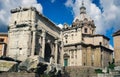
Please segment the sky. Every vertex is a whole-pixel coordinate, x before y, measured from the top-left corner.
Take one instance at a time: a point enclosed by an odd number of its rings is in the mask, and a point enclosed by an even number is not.
[[[79,9],[81,5],[82,0],[0,0],[0,32],[7,32],[7,28],[9,23],[10,17],[10,10],[14,8],[22,6],[22,7],[27,6],[27,7],[32,6],[36,7],[39,12],[48,18],[57,25],[57,26],[62,27],[64,23],[71,25],[74,19],[74,18],[80,14],[80,10]],[[110,46],[112,49],[113,45],[113,41],[112,34],[119,29],[120,29],[120,12],[119,7],[120,9],[120,0],[84,0],[84,4],[87,10],[87,14],[94,20],[96,28],[96,33],[103,34],[108,37],[110,38]]]

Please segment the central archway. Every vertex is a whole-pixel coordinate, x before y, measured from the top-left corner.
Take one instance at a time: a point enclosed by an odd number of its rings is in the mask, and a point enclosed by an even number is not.
[[[50,62],[51,52],[51,48],[49,43],[46,43],[45,46],[45,51],[43,52],[45,52],[44,56],[44,60],[48,62]]]

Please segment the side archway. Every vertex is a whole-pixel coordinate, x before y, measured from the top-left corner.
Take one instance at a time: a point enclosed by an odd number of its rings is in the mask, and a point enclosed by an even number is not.
[[[51,54],[51,48],[49,43],[46,43],[45,46],[45,51],[43,52],[45,52],[44,56],[44,60],[48,62],[50,62]]]

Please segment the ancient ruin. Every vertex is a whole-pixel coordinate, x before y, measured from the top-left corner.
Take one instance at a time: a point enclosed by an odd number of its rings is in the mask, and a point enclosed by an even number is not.
[[[65,75],[65,70],[68,72],[71,77],[75,76],[82,77],[91,76],[89,74],[93,74],[96,68],[104,68],[109,66],[109,63],[113,62],[112,61],[112,55],[113,51],[109,47],[109,38],[103,35],[95,33],[95,29],[96,27],[93,20],[87,15],[86,8],[82,2],[82,6],[80,8],[80,14],[74,18],[72,25],[70,27],[68,24],[64,24],[63,28],[61,30],[59,27],[46,17],[37,11],[36,8],[32,7],[19,7],[11,10],[11,17],[8,30],[8,51],[6,56],[13,59],[13,64],[18,65],[14,67],[16,68],[15,72],[24,72],[35,73],[38,75],[40,75],[44,73],[56,75],[60,75],[63,71]],[[9,59],[8,61],[7,59],[8,63],[10,63]],[[86,76],[85,73],[88,73]],[[62,70],[63,68],[64,66],[64,70]]]

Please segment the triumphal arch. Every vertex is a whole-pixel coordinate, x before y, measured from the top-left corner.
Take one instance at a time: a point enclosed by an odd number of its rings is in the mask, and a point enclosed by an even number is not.
[[[45,61],[51,63],[49,62],[57,63],[55,64],[61,63],[62,59],[61,60],[62,56],[61,55],[63,51],[63,49],[61,37],[62,36],[61,29],[58,27],[52,22],[47,18],[40,13],[33,7],[26,8],[18,7],[20,8],[12,9],[11,12],[11,17],[9,25],[9,30],[8,34],[9,40],[8,47],[8,51],[7,55],[17,60],[23,61],[27,58],[31,56],[39,56]]]

